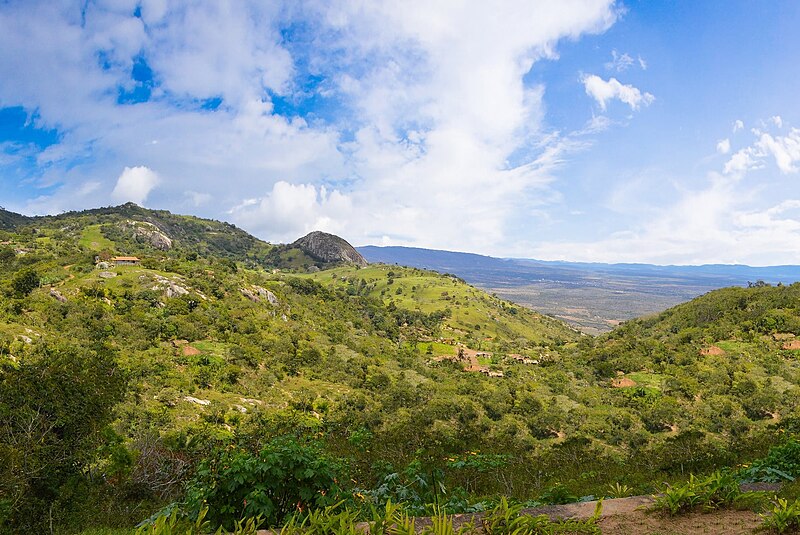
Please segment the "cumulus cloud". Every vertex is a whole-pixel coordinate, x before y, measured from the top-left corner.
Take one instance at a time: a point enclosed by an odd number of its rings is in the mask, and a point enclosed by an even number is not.
[[[123,171],[118,178],[115,186],[111,194],[112,198],[118,202],[133,202],[142,206],[152,190],[158,185],[159,181],[158,175],[153,171],[147,167],[143,166],[125,167]]]
[[[781,116],[777,115],[771,117],[770,120],[773,124],[779,128],[782,128],[783,124],[783,120],[782,120]]]
[[[733,124],[732,131],[735,133],[740,130],[744,129],[744,124],[742,120],[735,120]]]
[[[717,151],[721,154],[726,154],[730,152],[731,148],[730,139],[726,138],[719,141],[716,146]]]
[[[543,86],[529,83],[526,76],[541,58],[555,58],[559,41],[605,31],[619,16],[613,0],[566,0],[557,6],[517,0],[497,5],[483,3],[375,2],[249,2],[219,3],[121,0],[80,5],[11,1],[0,12],[0,102],[38,111],[37,127],[57,128],[59,142],[41,154],[37,184],[55,191],[29,201],[28,211],[49,211],[102,205],[113,188],[115,200],[133,200],[218,218],[226,217],[269,240],[293,239],[307,229],[298,222],[338,229],[364,244],[376,234],[398,242],[477,250],[501,250],[513,239],[507,230],[514,213],[553,202],[553,171],[586,142],[573,134],[548,132],[543,126]],[[140,162],[145,168],[158,170],[158,188],[108,181],[119,174],[120,162]],[[144,102],[118,102],[119,95],[132,93],[144,87],[148,95]],[[153,75],[144,83],[131,76],[135,65],[145,65]],[[304,112],[308,101],[322,102],[318,114]],[[104,186],[75,195],[88,182],[101,182]]]
[[[770,155],[774,157],[776,164],[782,173],[786,174],[799,172],[797,164],[800,163],[800,129],[792,128],[789,134],[785,136],[773,136],[767,133],[762,133],[755,145],[759,155]]]
[[[607,102],[614,99],[617,99],[624,103],[629,105],[632,110],[638,110],[642,105],[647,106],[651,104],[655,99],[653,95],[647,92],[642,93],[640,90],[632,85],[623,84],[613,77],[608,80],[604,80],[600,77],[596,75],[585,75],[580,79],[584,85],[586,93],[596,101],[602,110],[606,110]]]
[[[248,199],[231,210],[231,215],[239,222],[257,232],[267,232],[281,242],[290,242],[313,230],[320,230],[329,232],[346,234],[346,222],[353,209],[351,199],[337,190],[330,190],[324,186],[317,187],[311,184],[292,184],[282,181],[273,184],[272,190],[264,197]]]

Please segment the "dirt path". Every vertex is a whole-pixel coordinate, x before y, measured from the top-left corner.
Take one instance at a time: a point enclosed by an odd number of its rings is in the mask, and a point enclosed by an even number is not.
[[[652,496],[635,496],[633,497],[604,500],[598,525],[602,534],[615,535],[747,535],[753,534],[762,522],[762,518],[753,511],[718,510],[707,513],[695,513],[672,517],[647,510],[653,502]],[[597,502],[591,502],[544,506],[526,509],[521,513],[532,516],[547,515],[551,520],[576,519],[588,519],[594,514]],[[483,513],[451,515],[455,530],[471,522],[481,532]],[[430,517],[418,517],[414,519],[417,534],[432,523]],[[260,530],[258,535],[275,535],[272,531]],[[359,528],[367,532],[366,524],[360,524]]]
[[[63,266],[63,268],[64,270],[69,272],[71,268],[72,268],[74,264],[69,265]],[[70,280],[74,279],[75,277],[75,275],[74,274],[70,272],[68,275],[67,279]],[[63,280],[62,283],[63,285]]]

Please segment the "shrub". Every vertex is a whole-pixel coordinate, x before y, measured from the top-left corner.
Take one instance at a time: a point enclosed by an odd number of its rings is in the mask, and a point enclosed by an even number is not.
[[[16,273],[12,279],[11,284],[16,296],[23,297],[28,295],[40,285],[40,277],[33,269],[25,269]]]
[[[281,437],[272,440],[256,455],[233,446],[228,447],[200,465],[188,491],[187,509],[195,515],[206,505],[209,509],[208,521],[215,525],[231,530],[236,519],[261,516],[267,525],[275,526],[294,511],[324,507],[335,502],[342,495],[337,482],[338,463],[324,454],[318,446],[312,443],[302,443],[290,437]]]
[[[739,476],[743,481],[776,482],[791,481],[800,475],[800,441],[793,438],[781,444],[771,448],[766,457],[753,462],[751,466],[740,471]]]
[[[671,515],[683,514],[697,509],[710,510],[733,506],[746,500],[757,498],[763,499],[763,494],[754,492],[742,492],[738,480],[733,473],[717,471],[702,479],[691,475],[689,481],[682,485],[666,485],[661,494],[655,498],[654,508],[659,509]]]
[[[800,500],[797,499],[792,502],[782,498],[780,498],[775,501],[769,515],[761,515],[764,519],[761,527],[765,530],[773,530],[778,533],[782,533],[800,530]]]

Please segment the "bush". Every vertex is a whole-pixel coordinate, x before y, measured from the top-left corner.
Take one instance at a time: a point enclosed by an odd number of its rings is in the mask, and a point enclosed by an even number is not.
[[[793,438],[781,444],[771,448],[766,457],[753,462],[751,466],[740,471],[740,477],[743,481],[752,482],[778,482],[791,481],[800,475],[800,441]]]
[[[704,478],[697,478],[692,474],[689,481],[682,485],[666,485],[660,496],[656,497],[654,508],[672,515],[682,514],[699,508],[708,511],[731,506],[755,498],[763,498],[763,494],[751,492],[747,493],[741,491],[739,481],[732,473],[717,471]]]
[[[320,447],[312,443],[302,443],[291,437],[281,437],[272,440],[256,455],[234,446],[228,447],[200,465],[188,491],[187,509],[196,516],[205,506],[209,508],[208,521],[215,526],[221,526],[227,530],[233,529],[236,520],[249,517],[261,517],[268,526],[276,526],[295,511],[328,506],[335,502],[341,495],[337,477],[339,470],[338,463],[323,453]]]
[[[40,285],[40,278],[36,271],[29,269],[24,269],[15,274],[11,281],[12,287],[17,297],[24,297],[28,295]]]

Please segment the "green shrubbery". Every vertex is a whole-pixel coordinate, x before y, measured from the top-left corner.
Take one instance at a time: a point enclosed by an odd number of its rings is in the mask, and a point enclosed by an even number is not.
[[[267,525],[274,526],[286,520],[288,516],[298,511],[322,508],[337,502],[342,495],[338,481],[342,474],[342,466],[325,454],[319,446],[310,442],[302,442],[290,437],[280,437],[272,440],[256,454],[233,446],[227,447],[207,460],[201,462],[189,487],[185,507],[190,514],[197,515],[205,508],[209,508],[208,521],[215,526],[221,525],[226,529],[233,529],[236,521],[245,518],[261,518]]]

